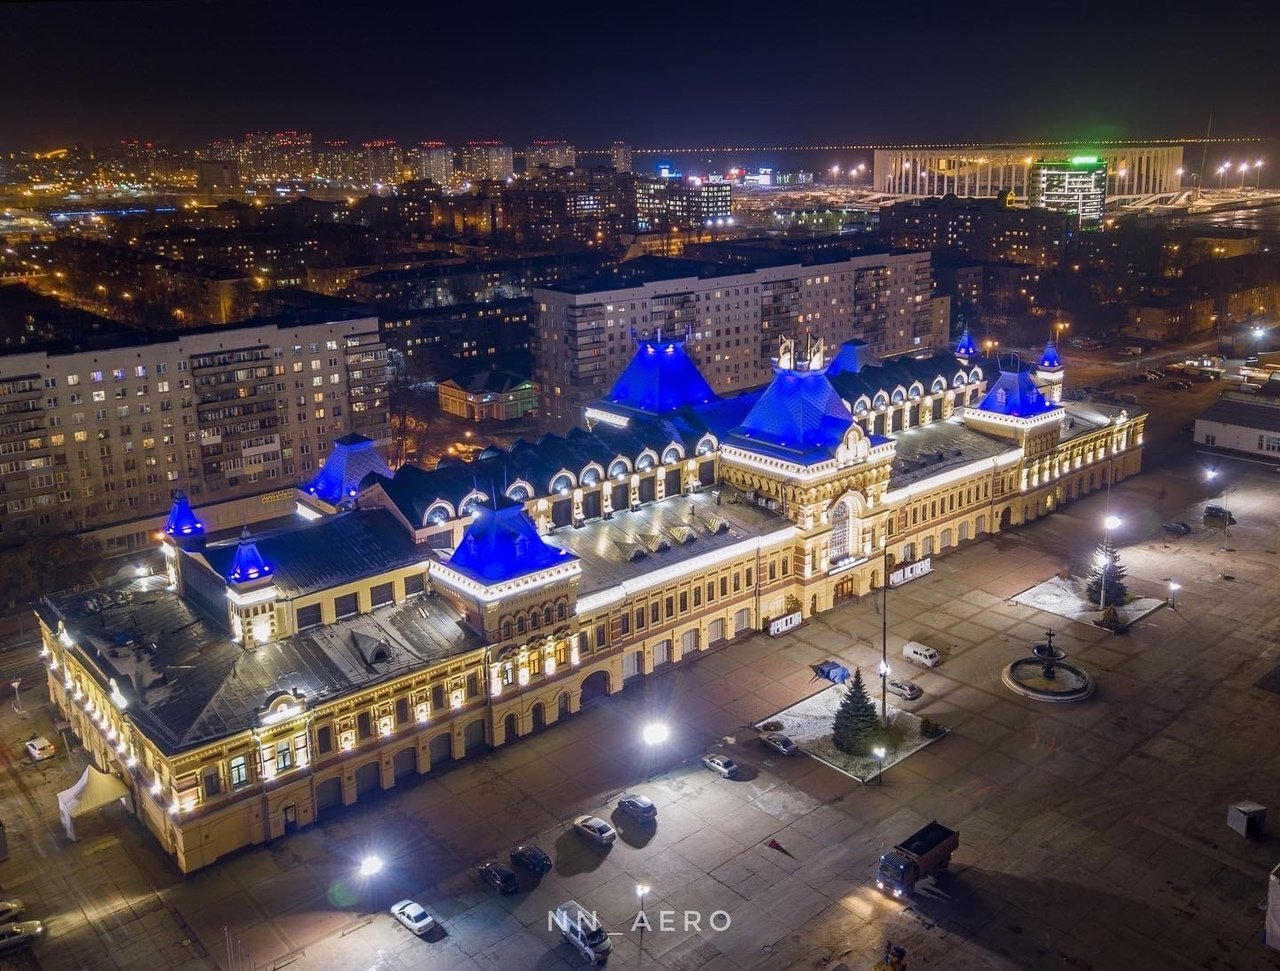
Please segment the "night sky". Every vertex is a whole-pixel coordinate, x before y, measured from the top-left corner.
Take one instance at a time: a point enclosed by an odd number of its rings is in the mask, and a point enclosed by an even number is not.
[[[36,3],[3,6],[4,57],[0,85],[0,149],[43,149],[76,142],[102,145],[124,136],[195,145],[257,129],[309,129],[318,137],[466,140],[491,136],[518,146],[535,137],[564,137],[583,147],[604,146],[616,138],[649,147],[998,139],[1200,136],[1212,110],[1215,134],[1275,136],[1280,132],[1279,4],[1239,3],[1183,15],[1180,4],[1022,3],[1002,11],[995,3],[832,2],[752,5],[597,2],[588,6],[528,1],[509,14],[506,3],[298,3],[270,2]]]

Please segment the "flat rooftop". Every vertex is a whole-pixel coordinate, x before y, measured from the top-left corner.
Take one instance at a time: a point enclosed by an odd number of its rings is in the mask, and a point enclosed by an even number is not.
[[[893,490],[980,460],[988,459],[1017,448],[1013,442],[983,433],[967,427],[957,416],[944,421],[931,423],[894,434],[895,456],[891,468],[889,488]]]

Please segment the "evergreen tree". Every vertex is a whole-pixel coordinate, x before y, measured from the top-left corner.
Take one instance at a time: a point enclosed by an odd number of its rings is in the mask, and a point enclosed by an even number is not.
[[[1091,563],[1086,589],[1088,599],[1093,603],[1117,608],[1124,605],[1128,588],[1124,581],[1127,571],[1120,563],[1118,553],[1108,537],[1097,549]],[[1102,598],[1105,585],[1105,599]]]
[[[876,706],[869,697],[859,669],[855,669],[853,680],[845,685],[846,694],[834,718],[833,733],[833,742],[840,751],[855,755],[865,755],[869,746],[879,731],[879,718]]]

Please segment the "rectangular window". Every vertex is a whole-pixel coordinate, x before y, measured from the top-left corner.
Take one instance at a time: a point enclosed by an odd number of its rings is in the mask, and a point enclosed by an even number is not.
[[[335,617],[338,618],[353,616],[358,613],[358,598],[356,593],[351,593],[335,598]]]
[[[445,707],[444,687],[440,684],[434,684],[431,689],[431,707],[433,711],[439,711]]]
[[[291,768],[294,764],[294,757],[293,748],[290,740],[285,740],[277,743],[276,748],[276,766],[278,772]]]
[[[406,597],[424,594],[425,589],[424,574],[413,574],[405,578],[404,583]]]
[[[622,635],[628,635],[630,632],[630,615],[627,613],[623,613],[620,618],[620,629]]]
[[[674,616],[674,598],[669,596],[665,598],[665,613],[667,618],[669,619]]]
[[[471,672],[467,674],[466,683],[466,694],[468,698],[475,698],[479,693],[479,678],[475,672]]]
[[[702,600],[702,589],[700,585],[693,587],[693,606],[696,608],[701,606]]]
[[[297,613],[297,624],[300,631],[319,626],[322,620],[321,613],[321,606],[318,604],[313,604],[299,609]]]
[[[605,647],[607,641],[606,628],[604,624],[598,624],[595,629],[595,647],[600,648]]]
[[[204,775],[204,792],[206,798],[215,796],[221,793],[221,785],[219,769],[215,766],[206,769]]]
[[[728,595],[728,577],[721,577],[719,583],[719,592],[721,597],[724,597]]]
[[[408,698],[398,698],[395,703],[395,714],[397,724],[407,724],[410,720]]]
[[[371,603],[373,607],[393,603],[393,584],[389,582],[373,586],[370,591]]]
[[[332,751],[333,747],[333,735],[331,726],[327,725],[317,728],[317,748],[319,753],[323,754]]]
[[[247,763],[244,756],[237,756],[230,761],[230,782],[233,789],[238,789],[246,785],[248,781],[247,772]]]
[[[363,740],[369,738],[372,734],[372,729],[371,718],[368,712],[361,712],[357,718],[357,725],[358,737]]]
[[[637,630],[642,630],[646,628],[646,614],[644,608],[642,607],[635,610],[635,625]]]

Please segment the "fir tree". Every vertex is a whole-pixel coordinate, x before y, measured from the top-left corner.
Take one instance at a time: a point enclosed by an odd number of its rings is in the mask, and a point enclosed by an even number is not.
[[[854,679],[846,685],[845,696],[835,716],[833,728],[833,742],[840,751],[854,755],[865,755],[869,746],[879,731],[879,719],[876,706],[869,697],[859,669],[855,669]]]
[[[1091,563],[1086,589],[1088,599],[1096,604],[1117,608],[1124,605],[1128,588],[1124,581],[1127,571],[1119,561],[1119,554],[1108,538],[1097,549]],[[1105,598],[1102,597],[1105,583]]]

